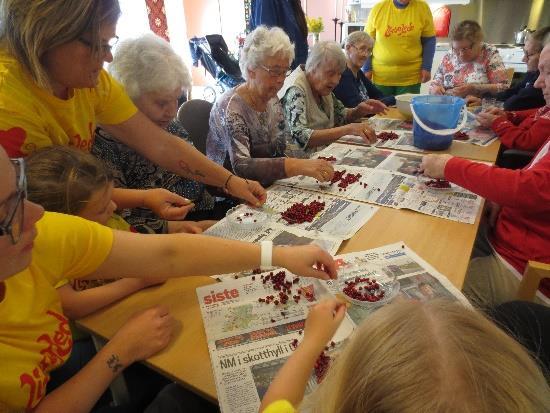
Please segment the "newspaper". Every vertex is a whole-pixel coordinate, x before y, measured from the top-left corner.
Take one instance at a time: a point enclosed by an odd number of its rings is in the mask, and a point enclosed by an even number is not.
[[[308,308],[324,297],[339,294],[336,282],[326,282],[308,278],[298,278],[286,271],[286,279],[292,283],[292,296],[300,289],[305,297],[297,302],[291,298],[286,304],[268,304],[258,301],[270,295],[278,296],[271,283],[262,283],[266,273],[197,288],[197,295],[204,323],[220,408],[223,413],[248,413],[257,412],[262,398],[277,372],[292,353],[296,343],[301,340]],[[467,305],[467,301],[449,281],[402,243],[397,243],[374,249],[335,257],[339,268],[339,277],[358,274],[365,275],[376,273],[390,277],[396,275],[399,282],[401,296],[421,300],[443,297],[460,301]],[[376,309],[350,305],[346,317],[333,338],[334,346],[329,346],[328,356],[334,358],[356,326]],[[312,373],[306,390],[307,394],[317,386],[317,376]]]
[[[377,133],[391,131],[397,134],[398,138],[394,140],[379,140],[372,146],[416,152],[428,152],[425,150],[414,146],[413,141],[412,122],[395,119],[374,117],[369,119],[368,123],[374,128]],[[497,137],[496,133],[490,129],[482,127],[477,121],[474,113],[468,112],[468,119],[466,125],[461,131],[468,135],[467,139],[463,140],[454,140],[459,144],[467,143],[485,147],[490,145]],[[349,143],[357,145],[371,146],[366,142],[360,137],[352,135],[345,135],[337,141],[341,143]]]
[[[279,184],[288,186],[337,195],[349,199],[377,204],[400,209],[404,208],[450,220],[472,224],[474,223],[482,203],[481,197],[463,188],[451,183],[451,188],[442,190],[427,187],[424,180],[417,176],[421,159],[420,155],[334,143],[314,156],[336,157],[335,170],[351,174],[360,175],[360,179],[344,188],[340,188],[337,184],[320,183],[313,178],[302,176],[298,176],[278,181]]]

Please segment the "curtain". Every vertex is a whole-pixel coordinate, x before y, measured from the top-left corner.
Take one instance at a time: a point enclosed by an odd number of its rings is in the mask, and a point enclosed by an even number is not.
[[[168,41],[170,41],[167,22],[166,13],[164,5],[164,0],[145,0],[149,22],[150,29],[157,35],[163,38]]]

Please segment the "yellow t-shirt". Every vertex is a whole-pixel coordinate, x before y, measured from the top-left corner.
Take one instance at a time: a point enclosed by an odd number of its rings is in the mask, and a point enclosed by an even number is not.
[[[0,48],[0,143],[11,157],[26,156],[38,148],[56,145],[69,145],[89,152],[92,146],[96,124],[117,124],[127,120],[136,113],[137,109],[125,92],[122,86],[111,77],[106,71],[102,70],[99,77],[98,85],[94,88],[73,89],[71,97],[67,100],[59,99],[48,91],[37,86],[30,76],[14,58],[4,50]]]
[[[279,400],[270,404],[264,409],[262,413],[295,413],[296,409],[293,407],[291,403],[286,400]]]
[[[372,58],[373,76],[373,83],[389,86],[405,86],[420,83],[420,75],[422,59],[422,50],[421,37],[430,37],[435,36],[435,32],[432,15],[428,5],[422,0],[411,0],[406,8],[400,9],[395,6],[392,0],[383,0],[375,5],[369,14],[365,30],[375,41]]]
[[[54,287],[61,278],[75,278],[82,277],[96,270],[109,254],[112,246],[113,234],[111,229],[96,223],[73,216],[47,212],[36,225],[38,234],[35,240],[29,267],[5,280],[5,297],[0,303],[0,406],[5,405],[12,409],[29,409],[35,407],[44,396],[50,371],[62,365],[70,355],[72,344],[71,334],[66,317],[62,313],[59,297]]]

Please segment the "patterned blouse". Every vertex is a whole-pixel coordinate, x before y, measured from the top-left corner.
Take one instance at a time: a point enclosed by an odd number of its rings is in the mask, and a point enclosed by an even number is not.
[[[235,174],[242,177],[257,180],[264,186],[268,186],[276,180],[286,177],[284,166],[286,143],[289,133],[281,105],[277,98],[272,99],[268,102],[266,110],[262,112],[255,111],[246,102],[233,88],[224,93],[215,104],[210,114],[209,131],[206,147],[207,156],[218,164],[223,165],[228,157],[232,169]]]
[[[508,85],[508,78],[505,67],[497,49],[494,46],[483,43],[478,58],[471,62],[461,62],[457,54],[450,51],[444,56],[440,65],[434,77],[432,85],[442,86],[446,89],[450,89],[461,85],[470,83],[489,84],[499,84]]]
[[[290,126],[290,130],[293,147],[297,147],[303,150],[305,149],[314,130],[308,127],[309,123],[306,114],[306,97],[303,91],[297,87],[290,87],[281,101],[283,105],[285,116]],[[334,127],[346,124],[346,116],[347,110],[340,100],[332,94],[334,117]],[[324,111],[321,102],[319,105],[320,109]]]
[[[100,128],[97,128],[94,143],[91,151],[93,155],[103,160],[114,176],[115,187],[133,189],[140,189],[163,188],[192,200],[195,204],[193,211],[214,209],[214,198],[206,191],[201,183],[178,176],[156,165],[132,149],[117,140]],[[168,233],[167,220],[159,219],[151,210],[144,208],[135,208],[122,211],[121,216],[133,227],[139,232],[148,233]],[[188,141],[188,132],[176,121],[172,121],[166,129],[170,133]]]

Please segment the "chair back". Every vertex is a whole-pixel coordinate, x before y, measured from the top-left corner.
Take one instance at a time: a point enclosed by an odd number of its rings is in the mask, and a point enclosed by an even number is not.
[[[517,300],[529,301],[533,301],[542,279],[545,278],[550,278],[550,264],[547,264],[535,261],[528,261],[525,271],[519,285],[517,295]]]
[[[179,109],[177,114],[177,118],[180,123],[190,134],[190,138],[197,150],[206,155],[206,143],[209,127],[209,117],[212,106],[212,103],[199,99],[192,99],[183,103]]]
[[[507,79],[508,81],[508,85],[511,85],[514,76],[515,70],[513,67],[509,67],[511,68],[506,68]]]

